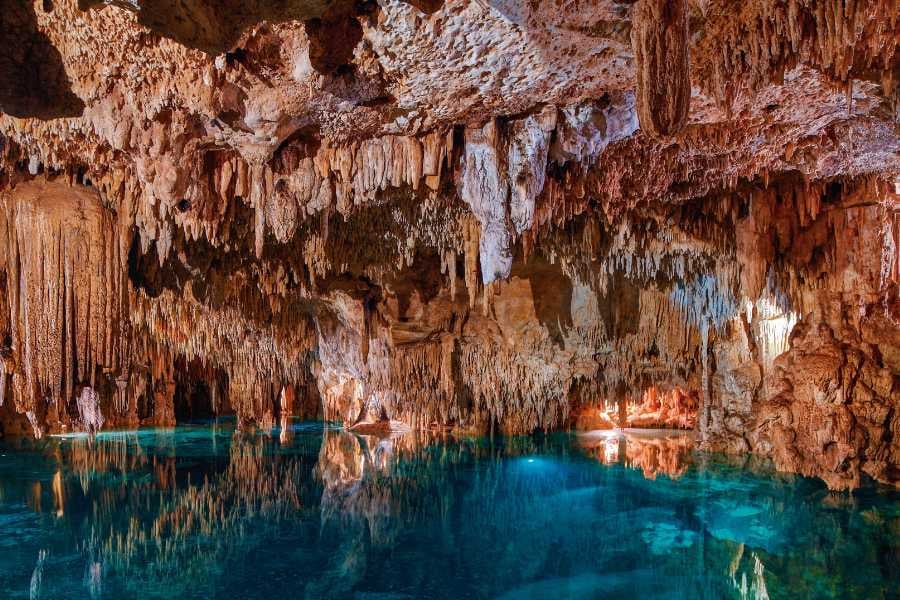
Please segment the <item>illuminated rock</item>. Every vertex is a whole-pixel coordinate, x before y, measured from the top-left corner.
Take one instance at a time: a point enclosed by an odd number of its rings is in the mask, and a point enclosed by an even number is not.
[[[650,388],[644,392],[639,404],[635,403],[629,406],[626,427],[637,428],[682,429],[694,430],[697,425],[698,401],[697,394],[677,388],[667,391],[662,391],[657,388]]]

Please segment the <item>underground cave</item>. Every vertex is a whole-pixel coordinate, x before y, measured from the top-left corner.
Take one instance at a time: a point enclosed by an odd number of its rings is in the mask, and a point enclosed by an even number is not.
[[[0,8],[0,592],[3,598],[267,598],[287,593],[306,598],[896,598],[900,583],[900,86],[897,0],[558,0],[4,0]]]

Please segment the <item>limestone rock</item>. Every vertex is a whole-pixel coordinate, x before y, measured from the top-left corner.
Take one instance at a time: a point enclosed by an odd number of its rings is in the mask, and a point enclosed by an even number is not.
[[[690,71],[689,6],[687,0],[639,0],[634,10],[632,28],[632,42],[636,65],[638,114],[642,128],[651,135],[664,136],[675,134],[684,126],[689,112],[691,93]]]
[[[396,429],[510,433],[623,426],[694,428],[702,448],[772,456],[780,469],[820,476],[833,488],[854,488],[864,473],[890,485],[898,482],[896,377],[900,374],[900,224],[896,6],[888,0],[867,3],[760,0],[745,4],[656,0],[565,3],[502,1],[273,2],[16,0],[0,12],[0,110],[0,427],[6,436],[173,423],[233,413],[241,428],[282,429],[290,416],[321,418],[361,431]],[[678,474],[682,449],[646,445],[626,458],[650,473]],[[335,452],[335,496],[360,475]]]

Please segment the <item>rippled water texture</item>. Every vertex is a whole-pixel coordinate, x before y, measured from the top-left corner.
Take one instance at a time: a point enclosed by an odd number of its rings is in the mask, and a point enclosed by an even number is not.
[[[456,440],[412,435],[391,439],[365,437],[304,423],[276,433],[235,436],[231,426],[221,424],[45,441],[0,445],[0,597],[5,598],[612,598],[890,598],[900,586],[900,493],[870,485],[852,495],[830,494],[818,481],[778,475],[744,461],[693,453],[689,438],[639,435],[620,439],[599,436]]]

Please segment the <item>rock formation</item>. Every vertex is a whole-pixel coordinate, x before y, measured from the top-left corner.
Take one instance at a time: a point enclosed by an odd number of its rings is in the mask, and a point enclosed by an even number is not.
[[[900,481],[899,336],[897,297],[900,276],[897,9],[894,0],[760,0],[747,4],[654,0],[560,4],[506,0],[281,2],[15,0],[0,12],[0,40],[14,51],[0,57],[0,419],[7,435],[161,424],[234,413],[242,427],[270,427],[290,415],[339,421],[349,428],[407,427],[505,433],[625,425],[696,427],[703,448],[771,457],[780,469],[821,477],[833,488],[853,488],[863,472],[890,485]]]
[[[644,390],[640,403],[634,403],[628,406],[628,413],[625,425],[631,428],[650,428],[695,430],[697,424],[696,421],[698,405],[698,399],[695,392],[686,392],[678,387],[667,391],[661,391],[654,387]]]
[[[687,0],[640,0],[635,7],[632,23],[632,41],[635,58],[638,114],[642,128],[647,134],[659,136],[672,135],[682,129],[688,117],[691,92],[689,52],[690,48],[689,9]]]

